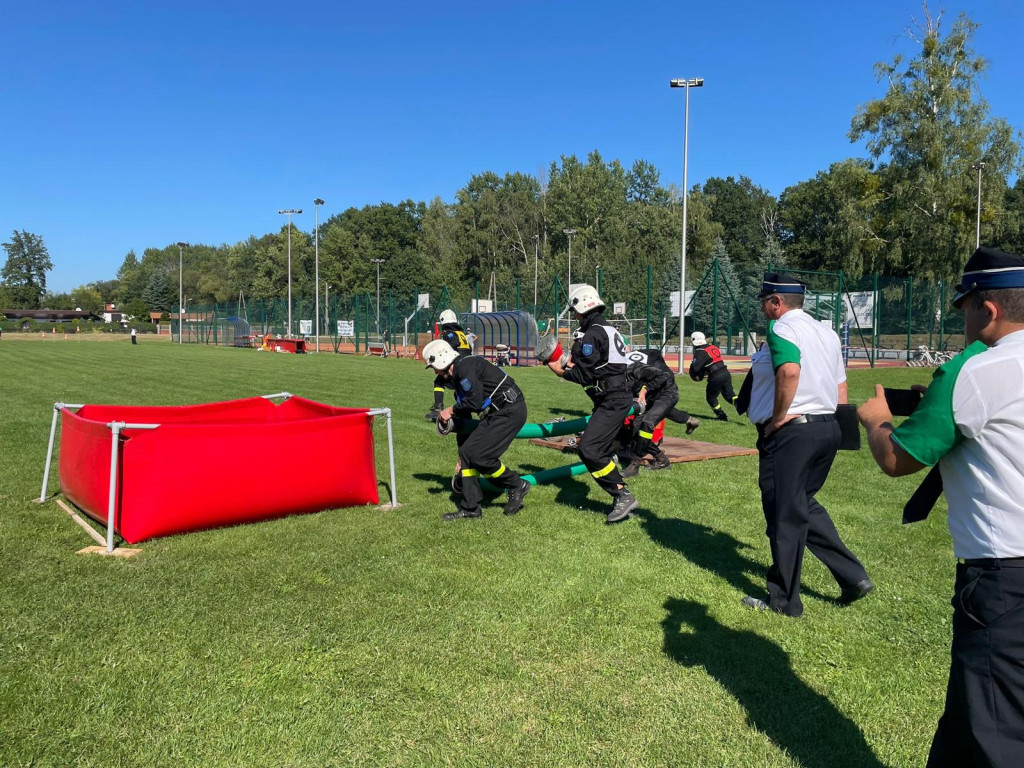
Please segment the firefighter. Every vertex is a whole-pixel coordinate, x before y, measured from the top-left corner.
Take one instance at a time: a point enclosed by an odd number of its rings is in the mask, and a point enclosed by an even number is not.
[[[659,349],[636,349],[626,355],[630,363],[628,374],[632,382],[632,392],[643,405],[643,415],[628,418],[631,461],[622,472],[623,477],[635,476],[648,455],[652,458],[647,467],[652,470],[665,469],[670,466],[670,462],[659,446],[664,430],[663,421],[667,417],[686,425],[686,435],[692,434],[700,424],[699,420],[675,408],[679,395],[673,372],[665,362]]]
[[[733,389],[732,378],[722,356],[720,349],[715,345],[709,343],[702,332],[697,331],[690,336],[694,349],[694,356],[689,369],[690,378],[698,382],[706,378],[708,382],[706,389],[706,401],[715,413],[717,420],[728,421],[728,416],[718,403],[718,397],[721,393],[730,404],[735,404],[736,396]]]
[[[481,357],[461,355],[443,338],[430,342],[424,349],[424,360],[455,392],[456,404],[440,411],[437,420],[438,432],[446,435],[453,427],[453,416],[468,418],[473,413],[482,414],[478,424],[472,431],[458,434],[460,489],[461,500],[456,511],[443,515],[445,521],[481,517],[483,495],[480,486],[481,475],[497,486],[508,490],[508,499],[503,509],[505,515],[515,515],[522,507],[524,498],[532,486],[503,464],[501,457],[526,422],[527,410],[523,393],[510,376]]]
[[[459,324],[455,312],[450,309],[446,309],[439,315],[439,339],[445,341],[461,356],[471,355],[471,348],[465,331]],[[433,405],[424,418],[435,422],[444,405],[445,378],[439,375],[435,378],[433,387],[434,399]]]
[[[615,440],[633,403],[632,384],[626,372],[629,365],[626,345],[621,335],[603,316],[605,305],[594,286],[576,285],[569,293],[569,306],[579,324],[580,337],[575,340],[569,355],[563,355],[555,337],[545,335],[537,346],[537,356],[557,375],[584,387],[595,406],[578,446],[579,456],[599,486],[613,497],[614,502],[605,520],[610,524],[627,519],[638,506],[637,500],[625,485],[613,457]]]

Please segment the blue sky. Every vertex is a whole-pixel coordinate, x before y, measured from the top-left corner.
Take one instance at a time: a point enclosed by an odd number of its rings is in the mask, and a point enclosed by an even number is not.
[[[691,91],[689,184],[742,173],[775,194],[846,157],[866,155],[845,137],[858,105],[885,92],[874,76],[873,63],[915,51],[902,32],[923,14],[918,0],[863,0],[859,2],[671,2],[363,3],[177,2],[5,3],[0,28],[0,236],[24,229],[44,237],[54,263],[48,288],[62,292],[92,280],[113,278],[126,253],[177,242],[231,243],[280,228],[279,208],[303,208],[294,225],[313,230],[312,199],[323,197],[322,219],[353,206],[439,196],[449,201],[474,172],[537,172],[565,153],[584,157],[594,149],[629,166],[638,157],[656,164],[665,184],[682,182],[683,93],[668,86],[672,77],[704,77],[705,88]],[[946,29],[960,10],[980,24],[975,47],[991,64],[982,88],[994,114],[1024,129],[1021,89],[1024,4],[1014,0],[970,0],[961,6],[931,4],[946,11]]]

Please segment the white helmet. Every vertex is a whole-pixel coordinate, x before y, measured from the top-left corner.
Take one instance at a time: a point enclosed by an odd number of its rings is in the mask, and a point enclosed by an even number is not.
[[[691,334],[691,341],[692,345],[697,346],[707,345],[707,340],[705,334],[701,332],[697,331]]]
[[[430,342],[424,347],[423,356],[426,366],[440,372],[446,370],[458,358],[458,354],[451,346],[448,342],[442,339],[438,339]]]
[[[572,288],[569,293],[569,301],[568,305],[570,309],[582,315],[596,308],[604,307],[605,305],[595,288],[586,284],[580,284]]]
[[[458,319],[456,314],[452,309],[447,309],[442,311],[439,317],[439,324],[458,324]]]

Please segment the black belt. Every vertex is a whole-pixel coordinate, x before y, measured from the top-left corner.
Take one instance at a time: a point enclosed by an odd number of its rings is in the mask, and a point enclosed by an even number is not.
[[[521,390],[516,387],[507,387],[492,395],[489,403],[485,411],[490,412],[497,412],[512,404],[521,400],[522,396]]]
[[[595,384],[585,387],[588,392],[592,392],[596,394],[603,394],[614,389],[622,388],[625,389],[629,388],[630,378],[628,374],[620,374],[607,377],[596,382]]]
[[[801,415],[787,421],[780,428],[793,424],[800,424],[835,421],[836,417],[834,413],[828,413],[824,414],[811,414]],[[759,434],[763,434],[764,430],[770,422],[762,422],[754,425],[759,430]]]
[[[982,567],[988,569],[998,569],[1003,567],[1014,568],[1024,568],[1024,557],[1012,557],[1008,558],[988,558],[960,559],[958,563],[970,567]]]

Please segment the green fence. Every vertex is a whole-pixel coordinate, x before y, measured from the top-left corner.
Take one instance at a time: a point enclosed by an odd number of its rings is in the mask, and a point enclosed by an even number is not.
[[[185,307],[183,342],[231,346],[260,346],[264,336],[305,337],[307,348],[324,351],[368,353],[380,351],[383,345],[407,355],[429,337],[442,310],[451,309],[460,315],[474,311],[527,311],[535,317],[542,334],[556,328],[564,334],[572,321],[565,311],[568,291],[558,277],[546,286],[538,286],[536,303],[532,287],[516,282],[434,287],[401,294],[382,286],[381,293],[327,294],[318,300],[306,295],[292,300],[290,328],[287,299],[254,300]],[[853,279],[840,272],[786,270],[808,285],[804,310],[833,327],[846,341],[849,357],[870,362],[915,360],[923,349],[957,351],[963,347],[963,316],[948,305],[953,289],[944,282],[871,275]],[[749,356],[763,338],[767,326],[756,299],[763,274],[752,269],[743,270],[714,260],[700,274],[688,276],[686,318],[682,334],[684,346],[693,330],[699,330],[732,355]],[[629,284],[608,281],[599,269],[593,277],[607,306],[606,315],[635,347],[660,347],[671,353],[678,351],[681,335],[678,314],[678,286],[657,285],[649,268]],[[172,317],[172,332],[176,341],[180,334],[176,307]]]

